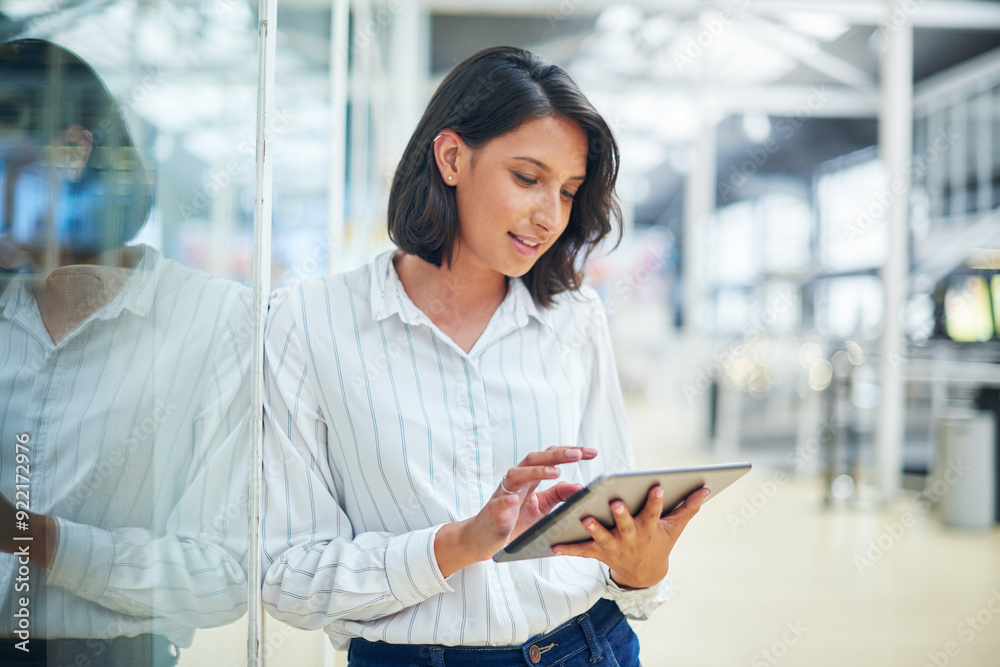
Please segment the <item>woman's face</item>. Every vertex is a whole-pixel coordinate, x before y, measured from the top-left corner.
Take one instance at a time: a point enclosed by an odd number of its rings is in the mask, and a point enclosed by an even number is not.
[[[497,137],[474,152],[462,144],[454,163],[455,170],[441,173],[453,175],[460,228],[452,263],[478,268],[487,268],[510,277],[525,275],[544,252],[548,250],[566,228],[575,196],[586,175],[588,137],[577,123],[562,117],[545,117],[526,122],[517,129]]]
[[[80,217],[86,202],[95,203],[98,196],[93,194],[89,199],[68,196],[67,186],[78,180],[91,155],[93,142],[91,134],[80,125],[72,125],[56,139],[48,143],[39,134],[4,126],[0,119],[0,267],[7,269],[33,264],[37,267],[43,267],[49,246],[53,244],[60,246],[60,250],[50,257],[51,262],[58,256],[59,265],[75,263],[69,243],[73,240],[73,220]],[[0,97],[0,114],[4,103]]]

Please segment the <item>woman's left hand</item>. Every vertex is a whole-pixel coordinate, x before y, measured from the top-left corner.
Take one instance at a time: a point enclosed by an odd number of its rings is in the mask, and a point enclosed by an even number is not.
[[[556,545],[553,549],[554,554],[594,558],[608,565],[611,570],[612,581],[625,588],[647,588],[656,584],[667,574],[669,554],[686,526],[711,492],[706,488],[691,493],[680,507],[666,516],[661,517],[663,510],[663,490],[658,484],[650,490],[644,508],[633,518],[623,502],[615,501],[610,504],[616,526],[609,530],[592,517],[584,518],[583,525],[593,539],[585,543]]]

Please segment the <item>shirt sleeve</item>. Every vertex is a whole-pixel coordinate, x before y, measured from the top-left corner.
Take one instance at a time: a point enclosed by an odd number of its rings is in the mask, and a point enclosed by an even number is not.
[[[610,575],[610,568],[601,562],[607,594],[603,596],[615,601],[624,615],[633,620],[647,620],[656,609],[669,599],[668,575],[657,584],[646,589],[623,589],[614,582]]]
[[[356,533],[338,498],[338,491],[327,453],[327,430],[313,372],[312,355],[319,352],[309,344],[299,305],[303,293],[301,285],[293,291],[279,290],[272,296],[265,338],[263,470],[263,530],[264,552],[262,594],[265,607],[273,617],[303,629],[320,629],[335,620],[369,621],[388,616],[440,593],[453,591],[439,569],[433,547],[439,525],[398,535],[373,531]]]
[[[155,448],[174,448],[173,455],[190,456],[189,475],[176,483],[181,488],[164,522],[165,529],[152,530],[146,527],[103,528],[56,517],[58,532],[57,550],[46,582],[118,613],[152,619],[154,629],[213,627],[231,622],[242,616],[247,609],[249,541],[248,525],[249,483],[251,325],[248,292],[234,287],[239,295],[225,301],[222,319],[213,313],[215,328],[206,330],[214,338],[206,359],[186,359],[183,363],[204,364],[206,371],[193,422],[187,428],[193,441],[188,452],[182,442],[156,441]],[[152,420],[176,418],[153,414]]]
[[[582,333],[574,339],[583,341],[581,355],[585,368],[588,388],[583,406],[579,440],[581,446],[598,448],[599,456],[591,462],[590,479],[604,472],[624,472],[635,468],[634,456],[607,318],[601,301],[593,290],[585,288],[580,292],[586,297],[582,322],[578,320],[577,327]],[[629,590],[622,589],[610,578],[610,569],[601,562],[604,578],[605,592],[603,596],[615,601],[627,617],[637,620],[645,620],[667,599],[667,578],[650,588]]]

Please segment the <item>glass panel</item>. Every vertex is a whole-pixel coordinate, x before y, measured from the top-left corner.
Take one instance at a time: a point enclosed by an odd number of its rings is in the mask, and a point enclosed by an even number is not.
[[[885,170],[877,160],[870,160],[823,175],[818,182],[818,209],[820,213],[820,253],[823,267],[831,271],[841,271],[874,267],[881,265],[888,247],[887,208],[896,196],[889,184]]]
[[[718,285],[727,285],[753,282],[761,276],[761,253],[759,249],[761,242],[761,235],[756,214],[756,202],[749,202],[732,205],[719,210],[711,227],[709,244],[713,251],[710,256],[710,279]]]
[[[385,23],[381,23],[362,40],[353,33],[351,39],[331,40],[334,27],[333,2],[316,3],[279,3],[275,91],[276,123],[274,127],[274,200],[272,288],[278,288],[321,277],[342,268],[346,249],[364,246],[357,224],[364,208],[358,194],[368,187],[363,160],[347,161],[344,150],[353,140],[357,146],[349,155],[368,156],[367,132],[361,132],[369,113],[366,103],[336,108],[332,71],[336,59],[342,59],[354,67],[346,88],[353,93],[368,86],[368,76],[357,73],[365,52],[376,47],[382,39]],[[261,619],[261,652],[265,665],[328,665],[334,650],[325,633],[304,631],[264,613]],[[265,553],[261,565],[263,576],[271,563]],[[347,182],[346,175],[359,182],[352,185]],[[337,111],[348,126],[338,122]],[[344,236],[339,233],[346,216]]]
[[[39,3],[0,0],[0,12],[12,17],[0,49],[0,368],[0,531],[4,553],[0,553],[0,665],[246,665],[249,544],[250,387],[253,329],[250,294],[257,69],[257,22],[246,3],[233,0],[198,3],[185,0]],[[28,564],[8,552],[28,550]]]
[[[328,69],[331,20],[330,7],[283,7],[279,5],[278,24],[279,40],[276,79],[276,114],[274,152],[274,262],[272,285],[277,287],[325,275],[331,263],[328,242],[327,222],[332,212],[328,196],[331,168],[331,120],[330,107],[331,83]]]
[[[811,249],[812,215],[808,202],[798,198],[780,195],[769,195],[761,199],[760,210],[765,235],[764,248],[766,271],[770,274],[789,274],[805,270],[809,262]]]
[[[826,282],[824,292],[817,304],[816,322],[818,330],[828,336],[841,339],[870,339],[876,336],[881,326],[884,309],[883,289],[879,278],[870,276],[853,277],[833,279]]]

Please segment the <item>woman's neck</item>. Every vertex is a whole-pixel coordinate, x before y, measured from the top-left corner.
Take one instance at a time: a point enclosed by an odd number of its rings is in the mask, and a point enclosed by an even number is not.
[[[68,259],[66,264],[49,271],[39,270],[33,276],[30,285],[44,323],[54,343],[58,342],[72,331],[89,316],[112,300],[120,291],[131,271],[141,257],[141,251],[127,247],[108,251],[97,257],[77,262]]]
[[[508,278],[502,274],[486,267],[477,269],[457,256],[449,269],[446,263],[439,268],[414,255],[398,254],[393,258],[396,271],[409,298],[440,330],[446,334],[468,354],[507,294]]]

